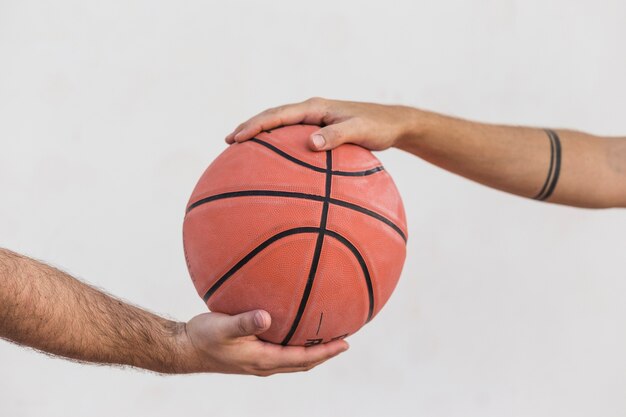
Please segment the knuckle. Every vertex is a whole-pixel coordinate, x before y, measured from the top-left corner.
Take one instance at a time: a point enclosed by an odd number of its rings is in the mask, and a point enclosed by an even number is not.
[[[365,129],[367,129],[368,121],[367,119],[362,117],[363,116],[355,116],[350,120],[349,125],[350,130],[354,131],[355,130],[362,131]]]
[[[271,108],[266,111],[266,114],[270,115],[274,115],[280,112],[284,109],[284,106],[279,106]]]
[[[236,130],[238,133],[242,132],[248,129],[249,125],[249,122],[244,122],[246,123],[242,123]]]
[[[317,96],[313,97],[312,97],[305,101],[308,103],[315,106],[316,105],[321,105],[325,103],[325,99]]]
[[[254,370],[252,374],[258,377],[262,377],[263,378],[272,375],[272,372],[263,370]]]
[[[358,126],[362,125],[365,123],[365,119],[361,116],[360,115],[358,116],[354,116],[351,121],[352,121],[352,123]]]
[[[332,140],[336,139],[339,135],[337,129],[332,127],[327,127],[327,128],[323,130],[323,134],[324,138],[328,140]]]
[[[240,334],[246,334],[248,333],[245,321],[243,317],[240,317],[237,322],[238,332],[239,330]]]
[[[250,367],[256,370],[257,371],[269,371],[275,368],[275,366],[272,360],[268,358],[264,357],[258,357],[254,359],[250,362]]]

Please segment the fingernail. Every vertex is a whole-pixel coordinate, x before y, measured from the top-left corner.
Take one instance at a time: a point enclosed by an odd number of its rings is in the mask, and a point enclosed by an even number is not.
[[[316,134],[312,136],[312,140],[315,147],[319,149],[324,147],[325,143],[326,143],[324,138],[322,135]]]
[[[259,328],[263,328],[265,326],[265,322],[263,314],[259,311],[256,311],[254,315],[254,321],[255,325]]]

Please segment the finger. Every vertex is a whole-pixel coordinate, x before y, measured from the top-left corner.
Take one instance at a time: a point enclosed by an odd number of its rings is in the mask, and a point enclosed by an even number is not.
[[[338,352],[338,353],[332,356],[316,362],[308,363],[298,367],[293,367],[277,368],[269,372],[276,373],[289,373],[302,372],[306,372],[326,362],[336,356],[342,352]]]
[[[255,310],[232,316],[225,315],[219,316],[221,320],[217,323],[218,331],[227,338],[235,338],[261,334],[270,328],[271,322],[271,317],[265,310]]]
[[[348,343],[342,340],[332,342],[309,347],[277,346],[278,345],[267,344],[264,356],[263,367],[266,370],[289,369],[295,369],[306,370],[335,356],[346,351],[349,347]]]
[[[301,123],[305,117],[306,113],[303,104],[299,103],[300,104],[288,105],[279,108],[266,111],[245,122],[239,130],[235,132],[233,139],[237,142],[242,142],[251,138],[263,131],[272,129],[277,127]]]
[[[235,142],[234,137],[236,133],[240,131],[243,125],[243,123],[240,123],[235,130],[228,135],[227,135],[225,139],[226,143],[231,144]]]
[[[325,360],[303,367],[294,367],[280,368],[268,370],[262,370],[257,372],[262,376],[267,376],[275,374],[290,373],[307,372],[327,361]]]
[[[293,104],[283,106],[263,112],[244,123],[234,132],[233,137],[234,141],[242,142],[251,138],[263,131],[273,129],[277,127],[297,124],[301,123],[314,124],[321,124],[325,115],[326,101],[322,99],[311,99],[304,102]]]
[[[331,150],[347,142],[351,142],[356,137],[354,124],[349,121],[327,126],[313,133],[310,138],[309,143],[312,150],[319,151]]]

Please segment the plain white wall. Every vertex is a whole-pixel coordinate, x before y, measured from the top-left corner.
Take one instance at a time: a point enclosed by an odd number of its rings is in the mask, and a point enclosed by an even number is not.
[[[205,310],[187,275],[182,251],[181,227],[185,203],[201,171],[225,146],[222,139],[238,122],[267,107],[313,96],[407,104],[485,121],[576,128],[604,134],[626,134],[626,53],[626,2],[615,0],[501,0],[256,2],[252,1],[0,1],[0,245],[49,262],[133,303],[182,320]],[[487,189],[433,167],[409,155],[393,150],[379,154],[403,194],[410,227],[408,257],[400,284],[384,311],[351,340],[351,351],[307,374],[261,378],[214,375],[162,377],[138,371],[79,365],[0,342],[0,416],[275,416],[279,415],[440,416],[623,416],[626,412],[625,255],[626,217],[621,210],[592,211],[545,205]]]

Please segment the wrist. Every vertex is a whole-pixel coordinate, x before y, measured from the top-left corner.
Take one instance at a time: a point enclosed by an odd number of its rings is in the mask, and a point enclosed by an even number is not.
[[[187,324],[182,322],[173,322],[170,328],[172,344],[172,361],[168,369],[163,370],[164,373],[173,373],[180,374],[200,372],[200,360],[197,349],[190,337],[187,328]]]
[[[400,111],[403,113],[400,131],[397,138],[394,143],[393,147],[403,150],[413,149],[418,146],[420,141],[427,135],[433,124],[433,118],[434,114],[423,111],[415,108],[407,107],[401,107]]]
[[[149,359],[142,363],[132,365],[148,369],[161,374],[182,374],[198,372],[198,365],[199,361],[197,352],[187,332],[186,323],[167,320],[162,322],[159,339],[160,339],[159,347],[155,346],[150,352],[146,352]]]

